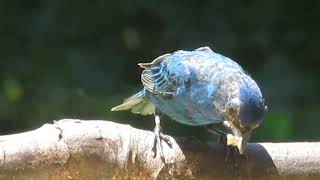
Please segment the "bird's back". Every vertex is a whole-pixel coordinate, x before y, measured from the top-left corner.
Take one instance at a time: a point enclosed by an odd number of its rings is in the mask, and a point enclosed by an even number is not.
[[[236,78],[235,74],[239,74],[239,78],[245,74],[241,67],[235,62],[228,58],[213,52],[209,48],[205,47],[192,51],[176,51],[175,53],[162,56],[151,63],[146,64],[145,69],[142,74],[142,79],[145,89],[145,96],[161,111],[173,119],[184,124],[196,126],[222,122],[223,118],[221,114],[221,108],[227,100],[228,94],[226,94],[226,80],[232,78]]]

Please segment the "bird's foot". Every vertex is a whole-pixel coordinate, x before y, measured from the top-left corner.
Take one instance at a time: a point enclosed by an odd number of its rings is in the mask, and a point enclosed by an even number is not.
[[[217,135],[218,135],[218,142],[226,146],[234,146],[238,148],[239,149],[241,148],[242,142],[242,137],[235,136],[231,134],[226,133],[222,131],[216,130],[212,130],[210,129],[209,131]]]
[[[218,129],[215,128],[211,125],[207,125],[206,128],[209,132],[217,136],[218,136],[218,142],[222,144],[226,144],[227,142],[227,133]]]
[[[226,162],[236,162],[239,157],[245,157],[245,155],[241,155],[239,149],[241,148],[242,142],[242,137],[240,137],[230,134],[227,133],[218,129],[212,128],[211,126],[207,126],[208,131],[218,136],[218,142],[224,145],[225,149],[226,149],[224,158]]]
[[[226,164],[226,171],[229,172],[233,172],[233,176],[236,177],[245,177],[247,172],[245,167],[248,160],[248,158],[247,154],[241,154],[236,146],[226,145],[225,144],[225,149],[224,160]]]
[[[240,150],[242,143],[242,137],[235,136],[231,134],[227,134],[225,137],[224,142],[225,142],[226,152],[225,160],[227,160],[230,156],[233,157],[240,157],[242,155],[239,150]]]
[[[159,152],[161,160],[165,163],[165,156],[163,150],[162,141],[163,141],[171,148],[172,148],[172,144],[169,137],[165,135],[161,132],[160,122],[160,118],[157,114],[155,117],[155,119],[156,125],[154,131],[155,138],[154,139],[154,144],[152,150],[154,152],[154,156],[152,157],[156,158],[158,151],[161,151]]]
[[[225,162],[230,163],[236,163],[237,158],[241,155],[240,154],[237,148],[237,147],[230,145],[225,145],[225,153],[224,158]]]
[[[154,156],[152,157],[156,158],[158,152],[160,155],[160,157],[163,162],[165,162],[165,158],[162,142],[163,141],[168,144],[168,145],[171,149],[172,145],[172,144],[169,138],[162,133],[160,132],[155,132],[154,144],[152,150],[154,154]]]

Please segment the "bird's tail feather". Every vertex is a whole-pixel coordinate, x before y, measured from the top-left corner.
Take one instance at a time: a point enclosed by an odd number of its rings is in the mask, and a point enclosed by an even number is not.
[[[138,114],[146,115],[154,113],[155,109],[155,107],[153,103],[146,99],[144,95],[144,91],[140,91],[134,95],[124,100],[123,103],[117,106],[112,108],[111,111],[118,111],[127,110],[131,109],[131,112]]]

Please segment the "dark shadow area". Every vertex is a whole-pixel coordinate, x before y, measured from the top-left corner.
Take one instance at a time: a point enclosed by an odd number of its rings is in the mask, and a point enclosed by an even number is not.
[[[269,177],[267,178],[274,179],[278,179],[276,178],[282,179],[279,177],[279,173],[275,164],[272,158],[269,154],[264,147],[259,144],[254,144],[252,143],[248,145],[247,149],[248,157],[248,161],[245,162],[245,168],[247,174],[250,174],[250,177],[259,179]]]
[[[248,158],[241,157],[236,161],[225,161],[225,149],[222,144],[214,143],[205,143],[193,138],[178,138],[178,143],[181,148],[186,156],[187,162],[193,162],[191,163],[186,163],[193,173],[193,175],[200,179],[208,179],[212,178],[221,179],[221,178],[226,179],[242,178],[245,179],[280,179],[285,177],[280,177],[277,169],[272,159],[264,148],[264,147],[258,144],[250,144],[248,147]]]
[[[193,138],[175,138],[185,155],[187,160],[187,169],[193,173],[191,174],[200,179],[246,179],[279,180],[285,179],[296,180],[304,179],[311,180],[319,179],[319,174],[301,174],[298,172],[290,171],[290,166],[296,166],[300,164],[288,164],[289,169],[280,169],[290,175],[280,174],[277,164],[282,163],[279,159],[275,162],[273,158],[262,145],[255,143],[249,143],[247,151],[247,157],[240,157],[235,161],[225,161],[225,154],[226,150],[224,145],[213,142],[203,142]],[[282,157],[283,159],[287,159],[289,157]],[[308,163],[306,162],[298,162],[301,163]]]

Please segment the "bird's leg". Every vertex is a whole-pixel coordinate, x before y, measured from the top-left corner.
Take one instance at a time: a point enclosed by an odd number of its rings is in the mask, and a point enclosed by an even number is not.
[[[206,126],[206,128],[209,132],[218,136],[218,142],[222,144],[226,144],[227,142],[227,133],[217,129],[211,126]]]
[[[213,127],[213,126],[208,125],[207,127],[206,125],[207,130],[212,133],[218,136],[218,140],[220,144],[221,143],[227,145],[236,146],[239,141],[239,138],[233,135],[218,129]]]
[[[162,140],[166,142],[171,148],[172,146],[172,145],[169,138],[164,135],[161,131],[160,118],[160,112],[158,112],[157,109],[154,115],[155,117],[155,124],[154,133],[155,137],[154,140],[154,145],[152,149],[154,153],[154,158],[155,158],[157,154],[158,148],[159,146],[160,156],[163,162],[165,162],[165,157],[163,151]]]
[[[245,163],[248,158],[249,157],[245,154],[240,153],[240,149],[242,145],[243,138],[239,129],[235,127],[234,126],[231,122],[227,121],[224,121],[223,124],[232,131],[234,135],[228,135],[226,136],[230,136],[226,138],[228,139],[225,153],[225,161],[227,162],[231,162],[236,170],[237,170],[237,172],[240,172],[239,169],[243,163]]]
[[[238,155],[239,157],[239,152],[237,148],[237,144],[241,141],[241,138],[220,130],[216,128],[211,125],[207,126],[206,125],[207,130],[212,133],[218,136],[218,139],[219,143],[223,144],[225,148],[225,152],[224,159],[226,162],[235,161]]]

